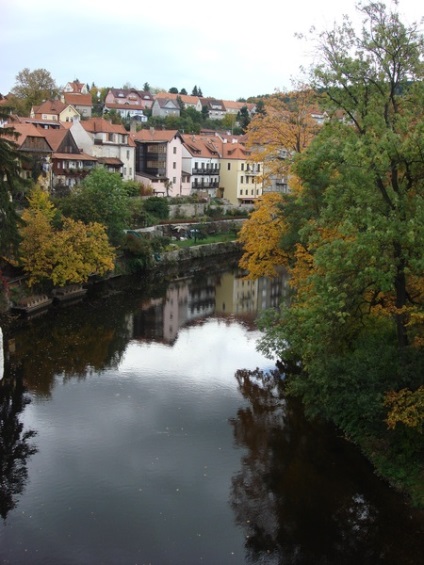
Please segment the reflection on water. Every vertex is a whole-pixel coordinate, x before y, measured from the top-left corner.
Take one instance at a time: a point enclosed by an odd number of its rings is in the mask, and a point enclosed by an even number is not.
[[[237,380],[242,394],[249,402],[248,406],[240,409],[232,422],[236,444],[247,449],[239,472],[233,477],[231,499],[237,522],[245,530],[247,563],[308,564],[369,564],[380,563],[398,565],[421,563],[424,546],[423,513],[413,513],[380,481],[373,475],[368,465],[354,448],[321,423],[306,422],[296,402],[282,400],[283,383],[278,372],[248,371],[237,371]]]
[[[40,318],[22,325],[4,339],[9,343],[1,392],[1,475],[3,527],[0,531],[0,562],[76,565],[98,563],[211,564],[347,564],[418,565],[421,560],[423,517],[413,512],[375,476],[356,450],[325,425],[305,421],[300,406],[283,398],[283,383],[273,364],[254,349],[259,337],[254,318],[265,308],[278,305],[287,290],[285,273],[275,280],[245,281],[239,271],[209,272],[150,286],[136,279],[111,283],[71,308],[54,310]],[[13,383],[24,383],[32,398],[27,405],[23,385]]]
[[[30,440],[35,436],[35,431],[25,429],[23,424],[20,420],[20,416],[26,405],[30,402],[20,381],[12,382],[3,379],[0,383],[0,516],[5,520],[9,511],[16,507],[19,497],[25,486],[27,478],[27,461],[31,455],[35,454],[37,450]]]

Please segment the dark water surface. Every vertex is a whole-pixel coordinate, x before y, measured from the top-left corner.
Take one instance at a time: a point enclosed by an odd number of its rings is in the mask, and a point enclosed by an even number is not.
[[[209,273],[146,289],[135,281],[125,289],[111,288],[109,298],[90,297],[72,308],[58,309],[6,333],[6,372],[1,387],[1,490],[0,563],[60,565],[117,564],[352,564],[417,565],[424,562],[424,519],[378,478],[357,451],[329,427],[306,421],[298,404],[283,401],[274,361],[265,358],[255,349],[259,334],[253,323],[258,311],[278,302],[286,282],[283,276],[277,283],[242,281],[235,272]]]

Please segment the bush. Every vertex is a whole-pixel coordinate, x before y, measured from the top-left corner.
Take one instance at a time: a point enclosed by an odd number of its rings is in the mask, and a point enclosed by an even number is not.
[[[144,207],[147,212],[152,215],[159,219],[164,220],[169,219],[169,206],[167,201],[165,198],[157,197],[150,197],[144,201]]]

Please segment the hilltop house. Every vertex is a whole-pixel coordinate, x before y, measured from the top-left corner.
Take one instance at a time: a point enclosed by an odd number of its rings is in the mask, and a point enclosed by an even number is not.
[[[156,97],[152,107],[152,116],[160,117],[164,118],[168,116],[173,116],[180,117],[180,106],[177,100],[172,99],[167,96],[163,98]]]
[[[106,114],[110,111],[113,110],[120,114],[122,118],[128,118],[137,120],[141,122],[147,122],[147,117],[144,112],[145,109],[150,109],[153,104],[153,97],[151,93],[146,91],[139,91],[135,89],[117,89],[113,88],[108,91],[105,99],[105,103],[103,113]]]
[[[78,80],[73,82],[68,82],[64,88],[60,98],[62,102],[68,105],[72,105],[79,113],[83,118],[91,117],[92,113],[92,100],[91,95],[86,84],[80,83]]]
[[[162,92],[158,92],[154,99],[159,98],[170,99],[176,101],[177,103],[179,99],[185,108],[192,108],[200,113],[202,110],[202,104],[201,99],[197,96],[188,95],[172,93]]]
[[[47,100],[40,105],[31,107],[30,117],[40,120],[47,120],[63,122],[72,122],[81,118],[80,113],[71,105],[58,100]]]

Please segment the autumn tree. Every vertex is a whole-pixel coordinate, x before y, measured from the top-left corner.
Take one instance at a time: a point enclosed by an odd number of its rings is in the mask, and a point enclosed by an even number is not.
[[[270,185],[270,179],[275,177],[279,178],[288,176],[294,156],[305,150],[318,131],[318,125],[314,115],[316,111],[316,94],[310,86],[300,85],[297,89],[291,92],[278,92],[263,101],[261,111],[257,112],[249,123],[246,123],[247,146],[251,151],[251,160],[264,163],[262,178],[265,186]]]
[[[114,269],[114,250],[110,245],[104,228],[100,223],[92,222],[87,224],[68,218],[61,218],[46,192],[37,185],[31,192],[28,199],[29,206],[24,211],[22,215],[23,225],[20,229],[21,241],[19,249],[21,266],[28,275],[28,283],[29,287],[41,282],[50,281],[57,286],[63,286],[70,283],[82,283],[87,281],[90,275],[95,274],[102,275]]]
[[[240,267],[248,271],[248,278],[255,279],[264,276],[273,277],[277,276],[277,267],[287,264],[287,255],[280,246],[281,238],[285,228],[281,209],[282,201],[281,196],[277,193],[266,193],[255,204],[255,208],[248,219],[243,225],[239,233],[238,240],[243,246],[243,254],[239,262]]]
[[[53,98],[58,94],[58,88],[50,73],[45,69],[36,69],[32,71],[28,68],[25,68],[17,74],[15,85],[10,93],[20,102],[21,108],[24,114],[28,114],[32,106],[39,105],[45,100]]]

